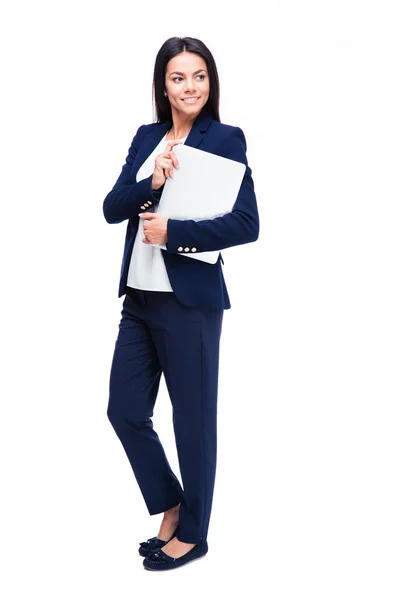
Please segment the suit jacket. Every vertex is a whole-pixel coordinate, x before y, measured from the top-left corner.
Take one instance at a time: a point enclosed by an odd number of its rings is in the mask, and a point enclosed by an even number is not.
[[[259,217],[251,170],[247,163],[245,135],[239,127],[223,124],[213,118],[204,106],[193,124],[185,142],[186,145],[206,151],[244,163],[247,168],[232,212],[216,218],[199,221],[189,220],[168,219],[166,250],[161,249],[171,286],[179,301],[190,307],[230,309],[231,305],[221,266],[222,257],[221,252],[215,265],[187,258],[182,253],[220,250],[229,247],[256,241],[259,234]],[[136,175],[140,167],[158,144],[172,124],[171,118],[161,123],[144,124],[139,127],[132,141],[126,161],[114,186],[104,199],[103,206],[104,217],[108,223],[118,223],[128,220],[119,284],[118,297],[126,293],[127,275],[139,220],[138,214],[159,203],[163,187],[157,190],[151,190],[152,175],[136,183]]]

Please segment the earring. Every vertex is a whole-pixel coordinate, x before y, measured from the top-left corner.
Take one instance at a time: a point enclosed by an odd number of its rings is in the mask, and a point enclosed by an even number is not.
[[[167,97],[167,93],[168,92],[164,91],[164,96]]]

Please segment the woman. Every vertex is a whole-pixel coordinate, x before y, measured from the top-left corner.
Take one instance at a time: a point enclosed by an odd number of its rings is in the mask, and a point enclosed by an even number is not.
[[[145,569],[166,570],[180,566],[205,555],[208,550],[207,538],[216,472],[218,360],[223,311],[231,307],[222,272],[221,253],[215,264],[189,258],[183,254],[217,250],[258,240],[259,220],[251,170],[247,165],[245,136],[240,128],[220,123],[219,114],[219,81],[215,61],[206,46],[199,39],[172,37],[163,44],[156,57],[153,85],[157,122],[140,126],[133,140],[119,178],[104,200],[103,211],[108,223],[128,221],[119,287],[119,297],[125,294],[110,375],[110,391],[107,415],[125,450],[150,514],[164,513],[158,536],[141,543],[139,549]],[[166,179],[172,177],[179,164],[173,149],[179,142],[244,163],[246,171],[232,212],[220,217],[200,221],[171,219],[156,213]],[[165,378],[173,409],[173,422],[183,489],[169,464],[151,419],[162,372]],[[153,244],[165,244],[164,250]]]

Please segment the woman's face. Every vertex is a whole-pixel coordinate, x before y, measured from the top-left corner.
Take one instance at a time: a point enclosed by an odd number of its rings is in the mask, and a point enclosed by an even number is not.
[[[209,78],[205,60],[195,53],[183,52],[174,57],[168,62],[165,77],[165,87],[171,106],[172,115],[196,117],[208,100],[209,94]]]

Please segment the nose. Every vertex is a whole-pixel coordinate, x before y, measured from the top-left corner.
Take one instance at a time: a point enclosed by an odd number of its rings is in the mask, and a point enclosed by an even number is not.
[[[186,79],[186,83],[184,87],[185,91],[193,92],[195,88],[193,82],[191,78],[187,78],[189,79]]]

